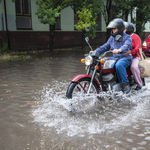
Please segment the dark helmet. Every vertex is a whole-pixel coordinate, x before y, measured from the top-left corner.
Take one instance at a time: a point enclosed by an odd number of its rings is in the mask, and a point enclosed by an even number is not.
[[[127,30],[126,29],[126,34],[132,34],[134,32],[134,28],[135,28],[133,24],[129,22],[124,22],[125,26],[125,27]]]
[[[119,34],[122,35],[125,28],[124,23],[124,21],[120,18],[115,18],[117,19],[113,19],[108,25],[107,28],[110,29],[116,28],[119,30],[115,33],[112,32],[111,35],[115,37],[115,36]]]

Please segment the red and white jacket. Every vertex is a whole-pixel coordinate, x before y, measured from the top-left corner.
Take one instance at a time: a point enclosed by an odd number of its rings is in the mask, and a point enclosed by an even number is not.
[[[140,56],[140,54],[139,50],[141,47],[141,40],[139,36],[136,34],[134,32],[131,36],[132,40],[132,48],[131,53],[134,59],[135,58],[139,56]],[[138,52],[139,55],[137,55]]]

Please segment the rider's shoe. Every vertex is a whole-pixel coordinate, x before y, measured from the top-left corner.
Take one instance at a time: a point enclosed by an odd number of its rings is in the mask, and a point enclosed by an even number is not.
[[[143,78],[141,78],[143,86],[145,86],[145,79]]]
[[[124,94],[128,94],[130,91],[131,90],[130,87],[129,83],[126,82],[122,84],[122,90]]]
[[[142,87],[136,86],[135,90],[138,90],[136,91],[141,90]]]

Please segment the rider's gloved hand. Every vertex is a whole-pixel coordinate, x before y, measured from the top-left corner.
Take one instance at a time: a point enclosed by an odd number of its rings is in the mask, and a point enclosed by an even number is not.
[[[96,51],[95,49],[94,51],[90,51],[89,54],[95,51]]]
[[[114,49],[113,52],[113,54],[117,54],[122,52],[122,50],[120,49]]]

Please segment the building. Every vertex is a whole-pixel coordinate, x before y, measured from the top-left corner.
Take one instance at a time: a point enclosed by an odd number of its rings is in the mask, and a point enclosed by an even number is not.
[[[35,2],[37,0],[16,0],[16,3],[11,0],[0,0],[0,35],[1,41],[8,43],[8,44],[10,48],[15,50],[30,49],[40,49],[44,48],[44,49],[49,47],[49,37],[50,39],[49,25],[45,25],[41,23],[38,19],[37,15],[34,14],[37,10],[37,6]],[[56,27],[56,29],[54,41],[54,48],[63,48],[68,47],[81,46],[82,40],[82,32],[75,29],[74,24],[78,21],[76,17],[72,8],[70,7],[69,7],[63,10],[62,11],[60,17],[57,22]],[[106,38],[105,36],[106,28],[104,20],[102,15],[100,14],[97,21],[98,25],[97,30],[97,35],[95,39],[91,41],[94,44],[100,45],[104,43]],[[150,27],[148,23],[146,26],[146,37],[150,29]],[[6,16],[5,14],[6,11]]]

